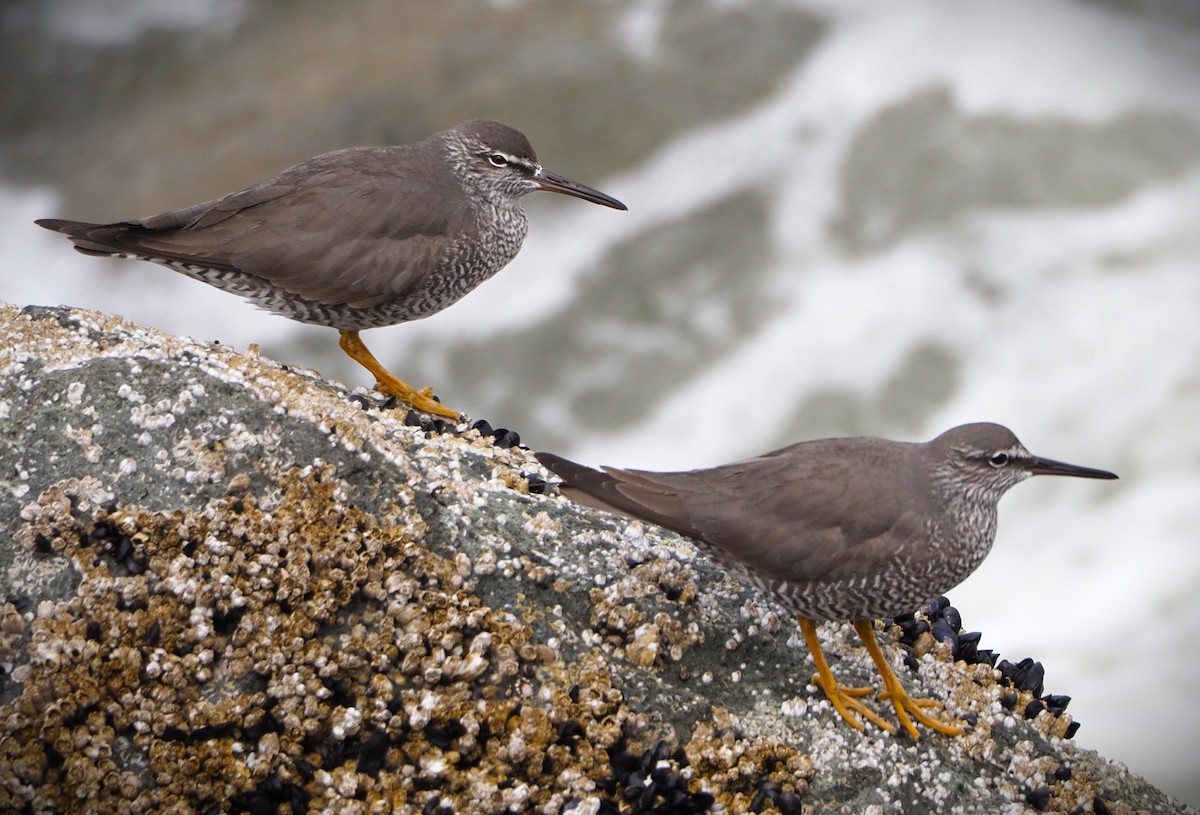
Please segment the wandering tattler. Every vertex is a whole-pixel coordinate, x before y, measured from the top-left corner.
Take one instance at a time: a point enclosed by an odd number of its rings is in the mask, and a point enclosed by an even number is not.
[[[472,120],[408,146],[346,148],[314,157],[251,187],[202,204],[133,221],[99,224],[53,219],[37,220],[37,225],[66,234],[82,254],[149,260],[243,297],[261,308],[301,322],[333,327],[341,332],[340,348],[376,376],[376,389],[430,413],[454,419],[459,415],[433,399],[430,387],[417,391],[388,372],[363,344],[358,331],[424,318],[451,305],[508,264],[518,252],[528,231],[521,197],[536,190],[561,193],[624,211],[625,205],[610,196],[542,168],[528,139],[521,132],[493,120]]]
[[[583,504],[657,524],[696,540],[704,552],[771,596],[796,617],[818,670],[813,679],[846,722],[861,730],[860,715],[890,733],[895,728],[860,700],[873,689],[839,686],[824,657],[816,634],[816,621],[850,620],[885,682],[880,697],[890,699],[901,724],[915,740],[919,736],[912,719],[947,735],[961,735],[962,729],[931,717],[923,709],[941,706],[937,701],[909,697],[876,643],[872,620],[906,613],[959,584],[978,567],[989,552],[996,533],[998,500],[1013,486],[1034,474],[1116,479],[1115,474],[1033,456],[1004,426],[981,422],[955,427],[927,443],[906,443],[867,437],[824,439],[798,443],[746,461],[705,470],[665,473],[607,468],[600,472],[548,453],[537,453],[538,461],[563,479],[563,493]]]

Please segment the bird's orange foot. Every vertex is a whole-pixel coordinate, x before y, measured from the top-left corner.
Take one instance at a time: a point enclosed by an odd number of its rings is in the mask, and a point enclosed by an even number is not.
[[[431,387],[426,387],[419,390],[414,389],[392,376],[390,382],[381,379],[376,382],[375,389],[386,395],[394,397],[418,410],[458,422],[461,417],[458,412],[443,405],[434,399]]]
[[[884,689],[877,698],[890,700],[901,724],[915,742],[920,739],[914,720],[935,731],[951,736],[962,735],[964,731],[961,727],[942,722],[924,713],[926,708],[941,708],[941,703],[935,700],[910,698],[884,656],[875,638],[873,624],[869,621],[854,621],[854,626],[877,668],[884,682]]]
[[[946,723],[932,717],[925,713],[926,709],[940,709],[944,706],[937,700],[911,697],[896,681],[896,691],[881,691],[877,697],[881,700],[890,700],[901,724],[914,740],[918,740],[918,733],[913,720],[937,732],[950,736],[958,736],[964,734],[964,729],[959,726]]]
[[[418,391],[389,372],[378,361],[361,340],[358,330],[340,332],[340,347],[353,359],[369,370],[376,378],[375,389],[386,395],[391,396],[419,410],[457,422],[461,419],[460,414],[434,400],[432,390],[429,386]]]
[[[873,694],[875,689],[868,687],[842,687],[835,680],[827,684],[819,674],[813,676],[812,680],[821,690],[844,720],[858,731],[864,729],[863,718],[888,733],[894,733],[896,728],[864,703],[861,698]]]

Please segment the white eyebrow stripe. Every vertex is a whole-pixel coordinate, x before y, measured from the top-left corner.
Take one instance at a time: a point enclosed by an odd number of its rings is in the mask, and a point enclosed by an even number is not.
[[[512,165],[518,166],[528,171],[535,176],[539,176],[543,169],[541,163],[533,162],[525,158],[513,155],[497,149],[489,149],[483,155],[502,155],[508,163]]]

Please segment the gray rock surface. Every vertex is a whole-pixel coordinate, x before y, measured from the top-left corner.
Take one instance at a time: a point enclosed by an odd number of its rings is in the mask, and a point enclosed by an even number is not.
[[[975,723],[966,737],[910,739],[848,728],[808,682],[814,667],[793,624],[766,599],[724,574],[677,535],[536,494],[544,473],[525,449],[498,447],[465,425],[445,434],[410,425],[369,396],[228,348],[166,336],[93,311],[0,307],[0,812],[797,812],[1018,812],[1038,806],[1052,812],[1180,812],[1186,809],[1122,767],[1063,738],[1070,716],[1015,717],[999,702],[1008,689],[987,666],[953,663],[943,648],[922,648],[918,671],[900,670],[906,685]],[[848,624],[822,629],[835,673],[850,685],[878,682]],[[885,631],[884,649],[898,667],[904,652]]]

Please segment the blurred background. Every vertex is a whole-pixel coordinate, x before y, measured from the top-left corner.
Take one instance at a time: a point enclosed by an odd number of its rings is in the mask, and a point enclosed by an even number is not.
[[[447,404],[521,433],[526,444],[597,463],[654,468],[707,467],[815,436],[862,434],[923,441],[962,421],[1005,422],[1035,453],[1119,472],[1118,483],[1039,479],[1005,498],[997,546],[983,568],[950,596],[986,649],[1045,662],[1047,691],[1073,695],[1070,711],[1083,725],[1075,741],[1119,759],[1182,799],[1200,804],[1200,98],[1200,6],[1190,0],[1035,0],[881,3],[841,0],[507,0],[459,2],[240,0],[7,0],[0,9],[0,298],[19,304],[65,304],[114,312],[173,333],[247,347],[357,386],[370,378],[338,350],[335,332],[274,317],[156,265],[84,258],[31,220],[49,215],[104,222],[148,215],[229,193],[320,152],[349,145],[407,143],[472,117],[496,117],[527,132],[547,167],[625,200],[628,214],[557,196],[529,196],[530,235],[517,261],[460,303],[422,322],[368,332],[364,338],[389,368],[418,387],[432,383]]]

